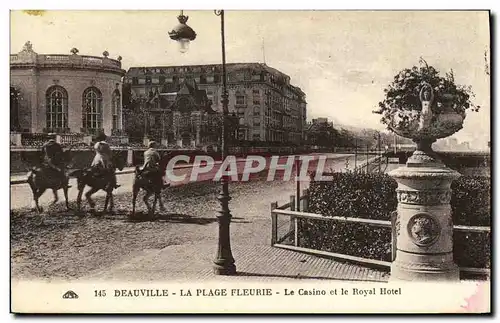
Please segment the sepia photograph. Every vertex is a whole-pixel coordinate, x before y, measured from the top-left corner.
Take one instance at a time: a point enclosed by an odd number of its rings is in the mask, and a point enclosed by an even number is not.
[[[179,9],[47,10],[10,10],[10,75],[10,312],[14,314],[111,313],[137,314],[208,313],[272,314],[301,313],[397,313],[490,314],[492,228],[491,133],[492,13],[488,10],[311,10],[205,9],[187,6]]]

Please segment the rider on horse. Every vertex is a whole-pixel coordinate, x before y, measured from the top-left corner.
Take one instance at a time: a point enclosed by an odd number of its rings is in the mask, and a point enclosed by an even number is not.
[[[137,174],[146,178],[151,179],[161,179],[163,176],[163,172],[160,165],[161,159],[160,155],[156,149],[158,144],[154,141],[151,141],[148,145],[148,149],[144,153],[144,163],[142,167],[137,167]],[[161,184],[165,187],[170,186],[167,184]]]
[[[45,166],[52,170],[56,171],[56,174],[62,177],[65,175],[64,170],[65,169],[63,151],[62,146],[53,138],[55,134],[49,134],[50,138],[42,147],[42,152],[44,155],[44,162]]]
[[[109,145],[105,140],[106,138],[105,134],[101,133],[96,137],[97,143],[93,146],[96,153],[91,165],[92,170],[94,170],[96,174],[101,175],[104,173],[110,173],[113,175],[113,179],[114,189],[122,186],[117,184],[115,169],[112,160],[112,153],[111,149]]]

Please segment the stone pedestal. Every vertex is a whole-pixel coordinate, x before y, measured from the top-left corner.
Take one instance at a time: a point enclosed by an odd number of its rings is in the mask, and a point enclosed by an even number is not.
[[[391,280],[420,281],[459,281],[459,269],[453,261],[453,226],[450,203],[451,195],[450,184],[461,175],[460,174],[444,166],[435,156],[430,149],[425,152],[418,149],[409,159],[406,166],[395,170],[388,174],[398,182],[397,194],[398,202],[396,227],[397,237],[397,248],[396,257],[391,267]]]
[[[11,144],[15,146],[20,147],[22,146],[22,137],[21,133],[15,133],[11,132],[10,134],[10,138]]]
[[[88,145],[91,145],[92,141],[92,136],[84,136],[83,138],[83,142]]]
[[[130,148],[127,152],[127,166],[133,166],[133,150],[131,149]]]

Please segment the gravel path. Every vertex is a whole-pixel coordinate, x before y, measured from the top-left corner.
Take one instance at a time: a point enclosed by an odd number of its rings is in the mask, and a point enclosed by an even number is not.
[[[215,216],[218,205],[216,198],[219,187],[214,183],[196,183],[173,188],[164,196],[167,212],[160,212],[160,219],[155,221],[133,222],[128,219],[131,193],[115,196],[116,211],[114,215],[95,216],[88,214],[80,217],[71,212],[66,212],[62,206],[58,205],[42,218],[31,211],[25,210],[11,211],[11,244],[12,276],[18,278],[69,279],[86,275],[91,271],[110,266],[119,261],[150,249],[159,249],[172,245],[215,241],[217,225]],[[253,239],[264,243],[268,243],[269,204],[276,200],[286,203],[288,195],[293,194],[293,183],[260,181],[256,182],[232,184],[231,189],[232,200],[230,205],[233,216],[232,232],[235,239]],[[103,199],[97,198],[98,205],[102,205]],[[139,209],[145,211],[145,207],[141,204]]]

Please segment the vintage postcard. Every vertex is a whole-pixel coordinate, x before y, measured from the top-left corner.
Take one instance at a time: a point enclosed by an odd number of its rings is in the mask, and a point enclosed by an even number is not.
[[[182,10],[10,10],[10,245],[11,313],[335,313],[490,313],[491,239],[491,141],[490,132],[491,78],[490,12],[486,10],[455,11],[382,10]]]

